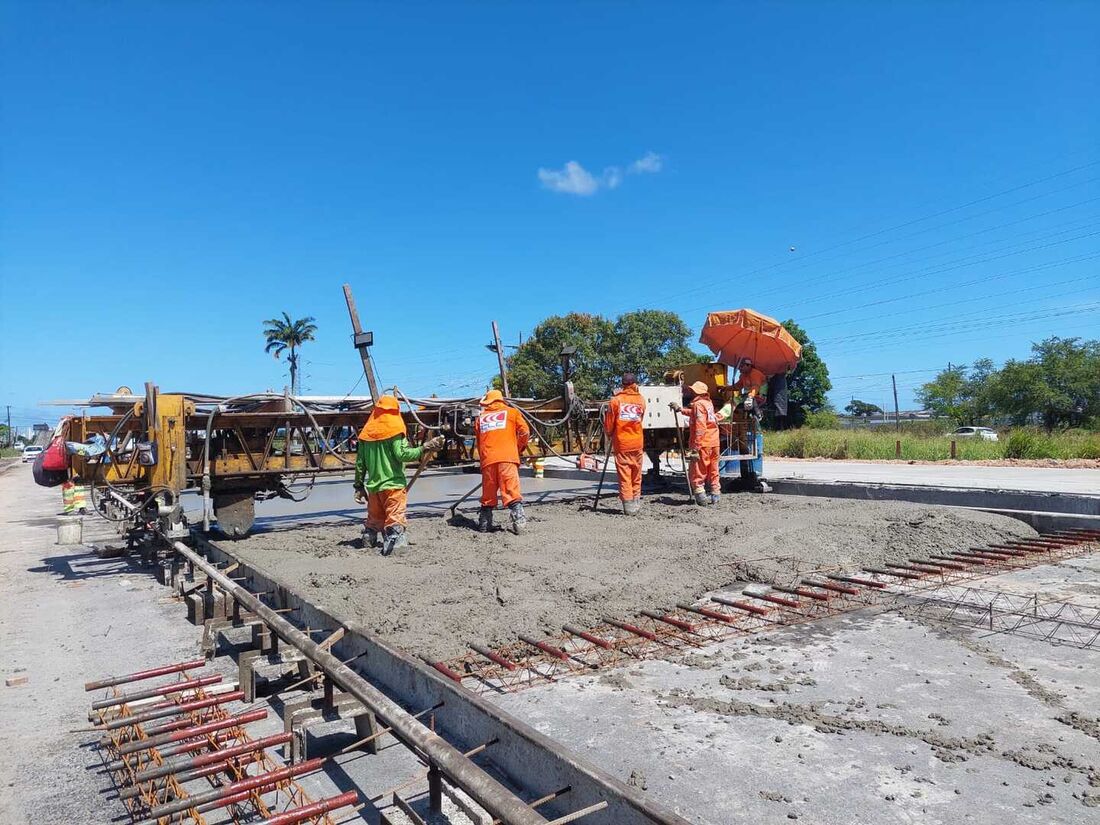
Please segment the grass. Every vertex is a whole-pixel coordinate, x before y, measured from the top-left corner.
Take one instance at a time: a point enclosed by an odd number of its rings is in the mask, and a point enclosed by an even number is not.
[[[803,429],[765,433],[765,453],[778,457],[882,460],[895,459],[895,441],[901,439],[901,459],[937,461],[950,459],[951,436],[904,432],[857,430]],[[1100,431],[1071,430],[1047,434],[1041,430],[1027,428],[1001,432],[998,443],[975,438],[956,438],[956,458],[960,460],[1031,459],[1100,459]]]

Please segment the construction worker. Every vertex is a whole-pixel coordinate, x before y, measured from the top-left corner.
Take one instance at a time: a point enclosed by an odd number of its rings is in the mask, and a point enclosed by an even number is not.
[[[689,450],[687,456],[690,461],[688,473],[691,488],[695,503],[703,507],[720,502],[720,483],[718,461],[720,447],[718,422],[708,387],[703,381],[696,381],[687,389],[691,394],[689,417],[690,423]],[[672,404],[673,408],[678,411],[683,409],[679,404]]]
[[[363,533],[364,547],[380,547],[382,555],[387,556],[409,544],[406,532],[407,484],[403,464],[420,460],[425,454],[438,449],[443,443],[442,435],[435,437],[419,448],[408,444],[406,426],[396,397],[384,394],[374,405],[370,417],[359,433],[354,486],[356,502],[367,504],[367,516]]]
[[[493,529],[493,512],[499,498],[510,511],[513,530],[517,535],[526,527],[527,521],[523,508],[519,477],[520,454],[526,447],[531,433],[521,413],[505,403],[502,392],[491,389],[479,402],[481,409],[475,423],[475,433],[482,474],[482,490],[477,531],[487,533]]]
[[[740,363],[738,380],[733,384],[733,389],[749,397],[756,397],[761,389],[767,382],[767,376],[760,370],[755,367],[751,359],[745,357]]]
[[[611,441],[619,483],[619,492],[624,514],[633,516],[640,513],[643,445],[642,420],[647,406],[638,388],[636,377],[633,373],[625,373],[622,377],[622,387],[610,400],[604,413],[604,430]]]

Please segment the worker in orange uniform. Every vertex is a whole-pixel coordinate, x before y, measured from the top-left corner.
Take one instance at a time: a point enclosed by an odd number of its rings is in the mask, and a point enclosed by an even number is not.
[[[708,387],[703,381],[696,381],[688,388],[692,396],[689,413],[690,432],[688,457],[690,461],[688,475],[695,503],[702,507],[720,502],[720,483],[718,462],[720,447],[718,422]],[[679,404],[672,404],[673,409],[679,412],[683,409]]]
[[[745,358],[740,362],[739,376],[732,388],[752,398],[758,395],[759,391],[767,382],[767,376],[760,370],[755,367],[751,359]]]
[[[622,387],[610,400],[604,413],[604,429],[611,441],[619,483],[619,492],[624,514],[633,516],[640,513],[643,445],[644,441],[642,423],[646,407],[645,401],[638,388],[636,376],[631,372],[622,375]]]
[[[382,556],[409,545],[406,532],[407,487],[404,464],[422,459],[425,454],[440,448],[444,441],[442,436],[435,437],[419,448],[408,444],[406,427],[397,398],[391,395],[383,395],[374,405],[368,420],[359,433],[354,485],[356,502],[366,502],[368,510],[363,537],[364,547],[381,547]]]
[[[506,404],[500,390],[490,390],[480,401],[481,409],[474,426],[482,476],[482,492],[480,503],[478,530],[483,533],[490,532],[493,527],[493,512],[499,498],[510,511],[513,530],[517,535],[526,527],[527,521],[523,508],[519,477],[520,454],[527,446],[530,436],[530,430],[521,413],[516,409]]]

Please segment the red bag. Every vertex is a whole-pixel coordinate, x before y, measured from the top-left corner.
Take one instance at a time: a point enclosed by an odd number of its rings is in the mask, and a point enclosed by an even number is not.
[[[42,469],[49,471],[54,471],[67,470],[69,466],[69,458],[64,439],[59,437],[53,439],[42,455]]]

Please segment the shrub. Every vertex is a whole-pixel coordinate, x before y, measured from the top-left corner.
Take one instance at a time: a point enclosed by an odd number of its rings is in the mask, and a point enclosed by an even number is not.
[[[834,430],[839,429],[840,423],[838,415],[834,411],[826,409],[814,412],[808,413],[805,418],[804,426],[809,429],[820,430]]]

